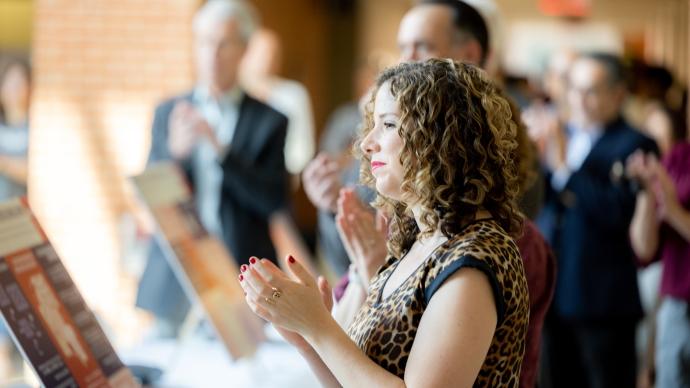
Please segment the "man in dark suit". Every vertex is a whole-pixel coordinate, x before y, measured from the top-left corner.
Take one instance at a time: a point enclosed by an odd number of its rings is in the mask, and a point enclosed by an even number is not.
[[[283,115],[244,93],[237,84],[237,70],[254,27],[253,12],[246,3],[211,0],[200,9],[194,20],[195,51],[197,75],[197,85],[191,92],[164,102],[156,110],[153,124],[152,143],[149,162],[173,160],[183,169],[191,185],[201,221],[208,231],[223,241],[239,265],[248,262],[250,255],[275,259],[275,251],[269,235],[268,219],[275,212],[285,207],[287,199],[287,175],[284,163],[284,148],[287,120]],[[150,310],[164,323],[162,330],[173,335],[189,309],[189,304],[165,259],[159,246],[155,244],[141,280],[136,306]]]
[[[635,186],[623,178],[622,167],[627,157],[636,150],[656,151],[655,143],[632,128],[620,116],[625,94],[623,67],[617,57],[605,54],[588,54],[577,59],[570,70],[568,98],[571,116],[565,131],[552,131],[548,136],[547,154],[542,156],[548,171],[548,187],[545,206],[539,218],[539,225],[557,255],[559,268],[555,297],[546,325],[544,359],[553,387],[634,387],[636,374],[635,329],[642,312],[639,299],[635,263],[628,237],[628,227],[634,210],[635,200]]]

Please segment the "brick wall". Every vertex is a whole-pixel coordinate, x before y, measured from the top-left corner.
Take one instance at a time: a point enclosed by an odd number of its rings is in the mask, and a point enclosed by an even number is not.
[[[154,106],[162,98],[189,88],[192,83],[191,34],[191,19],[200,2],[196,0],[34,0],[33,60],[35,79],[31,121],[29,195],[33,208],[88,302],[117,331],[127,332],[126,327],[134,324],[133,302],[135,281],[123,269],[122,216],[130,206],[131,190],[125,177],[139,172],[143,168],[148,150],[150,125]]]

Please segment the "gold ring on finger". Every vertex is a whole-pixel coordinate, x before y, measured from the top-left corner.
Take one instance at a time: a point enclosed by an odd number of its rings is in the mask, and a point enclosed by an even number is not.
[[[271,298],[273,299],[277,299],[281,297],[282,293],[277,289],[278,288],[272,287],[272,294]]]

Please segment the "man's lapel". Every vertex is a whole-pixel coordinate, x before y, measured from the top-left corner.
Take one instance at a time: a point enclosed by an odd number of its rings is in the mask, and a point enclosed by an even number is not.
[[[250,99],[246,93],[244,93],[239,107],[237,123],[233,137],[230,146],[226,148],[225,153],[220,156],[221,164],[224,164],[225,160],[230,153],[237,155],[243,152],[247,152],[247,147],[250,147],[251,131],[251,123],[255,121],[250,117],[253,113],[251,106]]]

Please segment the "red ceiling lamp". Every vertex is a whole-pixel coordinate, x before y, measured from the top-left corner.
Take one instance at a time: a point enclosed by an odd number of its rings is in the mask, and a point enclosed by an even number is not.
[[[588,17],[591,12],[591,6],[592,0],[539,0],[539,10],[546,15],[576,19]]]

